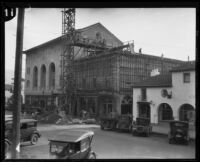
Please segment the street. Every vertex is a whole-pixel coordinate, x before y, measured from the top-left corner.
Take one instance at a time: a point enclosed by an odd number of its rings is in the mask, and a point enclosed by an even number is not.
[[[118,132],[102,130],[99,128],[83,128],[81,129],[93,130],[95,134],[93,139],[92,148],[97,155],[97,159],[155,159],[178,158],[191,159],[195,159],[195,145],[193,141],[189,145],[189,146],[177,144],[168,144],[168,140],[167,137],[153,134],[149,137],[143,137],[133,136],[129,133],[123,132]],[[49,152],[48,142],[48,138],[53,136],[60,131],[68,131],[61,129],[58,130],[54,129],[44,129],[40,131],[42,136],[36,145],[30,145],[30,142],[22,144],[21,149],[21,159],[49,159],[48,151]]]

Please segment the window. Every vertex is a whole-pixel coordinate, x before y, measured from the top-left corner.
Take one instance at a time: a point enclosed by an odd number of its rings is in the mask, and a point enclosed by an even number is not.
[[[96,88],[96,78],[93,78],[93,88]]]
[[[30,72],[30,67],[27,67],[27,73],[29,76]]]
[[[36,66],[35,66],[33,70],[33,88],[37,88],[38,84],[38,70]]]
[[[183,73],[183,82],[185,83],[189,83],[190,81],[190,73]]]
[[[49,88],[55,88],[55,64],[53,63],[51,63],[49,67]]]
[[[27,123],[27,127],[29,128],[34,127],[36,127],[37,123],[33,122],[29,122],[31,123]]]
[[[82,80],[82,88],[86,88],[86,79],[84,77]]]
[[[142,101],[146,101],[147,97],[146,99],[146,88],[142,88],[141,91],[141,97]]]
[[[23,123],[21,126],[21,129],[27,129],[27,123]]]

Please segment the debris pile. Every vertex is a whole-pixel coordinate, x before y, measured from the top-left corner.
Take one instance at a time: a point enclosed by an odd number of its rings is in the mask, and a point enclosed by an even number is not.
[[[56,123],[60,118],[61,120],[61,116],[58,115],[54,113],[50,114],[42,118],[40,121],[45,123],[52,124]]]

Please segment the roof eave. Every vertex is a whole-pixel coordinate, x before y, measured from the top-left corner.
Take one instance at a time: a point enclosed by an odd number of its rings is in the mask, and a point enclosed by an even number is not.
[[[142,86],[133,86],[133,88],[157,88],[168,87],[172,87],[172,85],[158,85],[152,86],[154,85],[149,86],[151,85],[147,86],[149,85],[146,85]]]

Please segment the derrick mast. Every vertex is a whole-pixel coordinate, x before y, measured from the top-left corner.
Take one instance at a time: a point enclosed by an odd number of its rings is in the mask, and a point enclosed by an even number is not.
[[[67,113],[71,114],[72,112],[72,110],[75,104],[76,99],[75,95],[76,87],[76,83],[74,75],[74,64],[73,66],[74,58],[74,46],[71,46],[71,43],[74,43],[75,37],[75,9],[73,8],[69,8],[71,9],[64,9],[62,12],[62,35],[66,38],[65,41],[63,51],[61,55],[61,85],[62,91],[64,108],[69,112]]]

